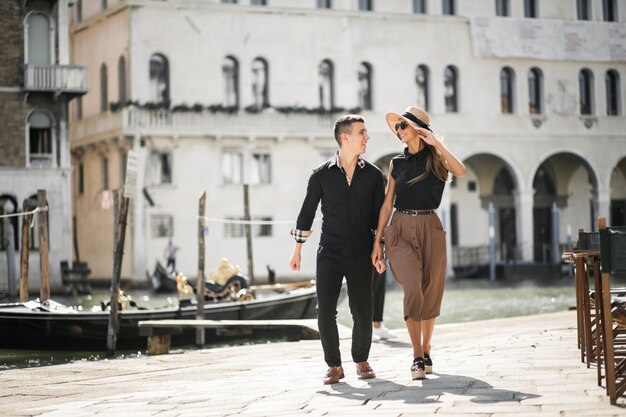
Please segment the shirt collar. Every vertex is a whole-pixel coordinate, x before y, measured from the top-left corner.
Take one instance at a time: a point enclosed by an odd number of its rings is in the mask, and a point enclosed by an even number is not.
[[[338,167],[343,170],[343,168],[341,165],[339,157],[339,151],[337,151],[334,156],[335,157],[331,158],[329,166],[331,166],[335,165]],[[357,164],[362,170],[365,166],[365,161],[360,155],[358,158]]]

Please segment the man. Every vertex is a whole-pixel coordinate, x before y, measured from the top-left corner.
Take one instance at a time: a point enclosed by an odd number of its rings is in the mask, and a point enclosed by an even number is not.
[[[164,251],[164,255],[167,261],[166,266],[168,270],[171,266],[171,271],[174,272],[176,271],[176,252],[178,251],[178,247],[173,244],[172,239],[169,239],[166,247]]]
[[[291,270],[300,270],[302,245],[311,234],[311,228],[320,200],[323,220],[319,247],[317,253],[316,276],[318,323],[325,361],[329,367],[323,380],[324,384],[338,383],[344,376],[339,346],[338,330],[336,321],[337,305],[344,277],[346,278],[350,308],[354,322],[351,354],[356,366],[357,375],[362,379],[374,378],[375,374],[368,362],[372,336],[372,265],[370,256],[380,208],[384,199],[384,182],[382,172],[376,167],[360,157],[365,151],[369,138],[363,117],[356,115],[344,115],[335,122],[334,133],[339,149],[335,156],[314,170],[310,177],[305,198],[297,220],[296,228],[290,232],[296,241],[290,262]]]

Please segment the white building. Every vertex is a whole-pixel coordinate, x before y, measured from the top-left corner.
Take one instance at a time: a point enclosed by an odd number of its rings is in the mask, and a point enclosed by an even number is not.
[[[596,217],[605,215],[611,224],[624,224],[626,204],[626,121],[624,114],[626,60],[626,0],[475,1],[345,0],[275,0],[259,1],[137,0],[77,1],[71,31],[73,62],[90,67],[89,93],[74,107],[71,135],[75,181],[75,209],[80,256],[89,262],[95,276],[110,276],[112,261],[112,212],[109,208],[110,190],[121,186],[125,156],[130,148],[140,154],[139,194],[133,202],[124,275],[140,279],[161,259],[169,236],[180,248],[177,268],[192,276],[197,272],[197,219],[199,194],[206,189],[208,219],[243,218],[242,182],[250,183],[251,218],[290,222],[254,228],[255,275],[264,276],[270,264],[279,276],[295,275],[287,268],[293,242],[288,232],[295,223],[310,172],[336,150],[331,126],[339,114],[357,109],[365,116],[371,137],[366,158],[383,166],[402,149],[384,123],[384,115],[417,103],[428,110],[435,131],[443,135],[449,148],[467,164],[467,176],[450,184],[440,211],[449,229],[451,262],[463,265],[465,256],[484,256],[489,237],[488,206],[493,202],[498,258],[526,263],[550,262],[553,202],[558,210],[558,242],[566,243],[568,230],[593,229]],[[222,257],[246,267],[246,247],[241,226],[210,222],[207,240],[207,270],[215,268]],[[301,277],[314,275],[316,242],[306,243]]]

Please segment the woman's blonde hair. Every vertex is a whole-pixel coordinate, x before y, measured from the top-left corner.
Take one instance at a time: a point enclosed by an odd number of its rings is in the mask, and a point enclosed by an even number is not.
[[[417,176],[407,181],[408,184],[411,185],[423,180],[428,176],[431,170],[441,181],[448,182],[449,175],[449,171],[445,167],[442,162],[440,158],[440,153],[435,147],[424,142],[428,152],[426,159],[426,166],[424,172]]]

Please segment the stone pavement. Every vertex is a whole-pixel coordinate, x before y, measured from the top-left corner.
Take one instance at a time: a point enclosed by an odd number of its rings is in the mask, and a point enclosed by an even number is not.
[[[603,416],[626,415],[626,402],[621,398],[617,406],[611,406],[603,388],[597,386],[595,368],[588,369],[581,362],[576,345],[575,312],[564,312],[541,315],[436,326],[432,352],[435,372],[422,382],[410,380],[411,348],[405,329],[395,331],[399,337],[392,343],[373,343],[370,361],[378,377],[367,381],[357,379],[350,357],[350,339],[341,340],[346,376],[342,383],[330,386],[321,385],[325,368],[319,341],[286,342],[188,351],[158,356],[75,363],[35,368],[0,371],[0,416],[84,416],[99,415],[122,416],[338,416],[491,416]]]

